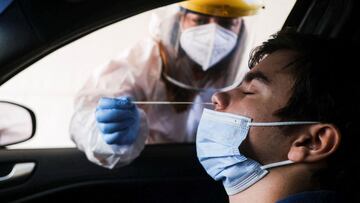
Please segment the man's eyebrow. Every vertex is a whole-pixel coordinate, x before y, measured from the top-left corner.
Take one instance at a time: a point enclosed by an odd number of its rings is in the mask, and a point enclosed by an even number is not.
[[[266,85],[269,85],[271,82],[271,80],[263,73],[259,71],[254,71],[252,72],[248,72],[245,76],[243,81],[246,82],[250,82],[255,79],[256,80],[258,80]]]

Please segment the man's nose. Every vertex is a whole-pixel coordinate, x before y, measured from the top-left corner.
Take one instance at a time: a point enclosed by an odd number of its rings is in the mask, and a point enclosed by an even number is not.
[[[227,109],[225,108],[229,105],[230,95],[228,93],[224,92],[217,92],[219,93],[215,93],[212,97],[212,101],[215,107],[215,110],[221,111]]]

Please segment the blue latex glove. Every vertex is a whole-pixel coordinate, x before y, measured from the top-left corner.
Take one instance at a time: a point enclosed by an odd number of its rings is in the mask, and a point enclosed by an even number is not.
[[[134,105],[129,97],[120,97],[118,98],[101,98],[96,109],[96,117],[97,125],[101,133],[103,138],[107,144],[114,144],[121,145],[132,144],[135,140],[139,132],[140,125],[140,121],[139,114],[137,107]]]

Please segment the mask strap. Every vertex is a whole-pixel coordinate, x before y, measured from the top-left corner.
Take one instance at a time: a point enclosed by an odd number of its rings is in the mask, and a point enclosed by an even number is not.
[[[264,127],[273,126],[282,126],[295,125],[299,125],[316,124],[321,122],[311,121],[290,121],[288,122],[254,122],[248,123],[248,126],[260,126]],[[259,167],[264,170],[277,167],[286,165],[293,164],[294,162],[290,160],[285,160],[287,161],[283,161],[269,164]]]
[[[291,121],[287,122],[254,122],[248,123],[248,126],[260,126],[264,127],[273,126],[281,126],[294,125],[298,125],[315,124],[319,123],[321,122],[311,121]]]
[[[174,85],[175,85],[184,89],[195,91],[199,91],[200,92],[205,91],[208,89],[202,88],[198,88],[188,85],[176,80],[169,76],[165,73],[163,71],[163,75],[167,81],[168,81]]]
[[[287,161],[283,161],[269,164],[259,167],[264,170],[277,167],[287,165],[293,164],[294,162],[290,160],[285,160]]]
[[[226,86],[228,87],[218,88],[198,88],[188,85],[177,80],[168,75],[164,72],[162,74],[166,80],[174,85],[175,85],[184,89],[194,91],[201,92],[205,92],[211,89],[215,91],[226,91],[231,89],[235,87],[234,85]]]

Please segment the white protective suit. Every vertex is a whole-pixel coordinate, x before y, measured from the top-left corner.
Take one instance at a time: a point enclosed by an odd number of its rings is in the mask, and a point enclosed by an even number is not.
[[[130,145],[109,145],[105,143],[97,127],[95,119],[95,111],[98,101],[102,97],[117,97],[127,95],[132,97],[139,101],[166,101],[167,99],[165,88],[165,84],[161,77],[162,62],[159,50],[159,40],[158,33],[161,32],[159,28],[161,22],[158,17],[163,18],[165,16],[158,12],[152,20],[150,27],[151,38],[142,40],[129,50],[127,50],[118,57],[96,71],[88,80],[78,94],[75,100],[75,112],[72,119],[70,127],[71,138],[76,144],[79,149],[85,152],[88,159],[97,164],[109,168],[122,166],[127,164],[139,156],[146,142],[147,143],[194,142],[197,125],[201,115],[203,106],[199,105],[195,105],[188,110],[180,114],[176,113],[171,105],[149,105],[139,106],[141,121],[139,134],[134,143]],[[243,54],[245,59],[241,61],[241,66],[243,70],[239,71],[238,77],[242,78],[244,74],[248,71],[247,61],[249,52]],[[206,92],[198,95],[195,99],[196,102],[204,101],[209,102],[213,92]],[[240,46],[247,50],[249,44],[247,30],[245,30],[241,40]]]

